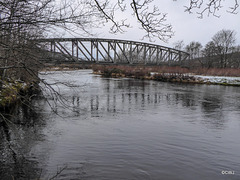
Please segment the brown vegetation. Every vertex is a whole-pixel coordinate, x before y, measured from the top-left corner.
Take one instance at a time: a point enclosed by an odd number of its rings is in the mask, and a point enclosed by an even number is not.
[[[113,74],[111,73],[119,74],[123,74],[128,77],[135,76],[140,77],[150,75],[150,73],[167,74],[172,74],[178,75],[189,74],[204,75],[219,76],[240,77],[240,69],[238,68],[195,68],[193,69],[185,68],[178,66],[171,67],[169,66],[145,66],[141,65],[137,66],[119,65],[93,65],[93,71],[96,73],[102,74],[106,76]]]
[[[115,65],[94,65],[93,68],[94,73],[103,75],[105,77],[113,77],[117,78],[124,77],[128,77],[140,79],[144,79],[161,81],[166,82],[172,82],[195,83],[207,83],[202,79],[196,77],[192,75],[200,75],[223,76],[235,76],[240,77],[240,69],[223,69],[213,68],[209,69],[205,68],[191,69],[183,68],[179,66],[172,67],[168,66],[135,66]],[[208,82],[208,83],[212,84],[216,84],[212,83]],[[224,83],[224,85],[229,85],[225,83]]]
[[[194,74],[201,75],[218,76],[223,76],[236,77],[240,77],[240,69],[238,68],[232,69],[234,68],[197,68],[192,71]]]
[[[132,76],[138,74],[138,76],[142,76],[149,75],[149,73],[154,72],[162,73],[162,74],[166,73],[177,74],[184,74],[189,72],[190,71],[186,68],[179,67],[161,66],[147,66],[141,65],[137,66],[125,65],[93,65],[93,70],[94,72],[98,72],[101,74],[116,73],[120,73],[124,74],[129,77],[130,76]]]
[[[140,79],[146,79],[163,81],[172,82],[191,82],[196,81],[194,77],[188,75],[189,71],[187,68],[178,67],[160,66],[134,66],[114,65],[108,66],[102,65],[94,65],[93,68],[94,73],[100,74],[106,77],[130,77]]]
[[[45,63],[43,68],[41,68],[41,71],[64,71],[71,70],[86,69],[91,69],[93,65],[89,64],[75,63],[77,62],[73,63],[61,63],[57,64],[53,63]]]

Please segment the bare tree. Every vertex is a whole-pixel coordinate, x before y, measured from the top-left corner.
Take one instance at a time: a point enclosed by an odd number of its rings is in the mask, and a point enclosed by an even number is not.
[[[0,0],[0,74],[1,78],[11,77],[31,82],[33,77],[38,79],[37,72],[38,68],[40,65],[38,59],[42,52],[39,49],[33,40],[43,36],[47,36],[50,31],[55,31],[61,28],[65,31],[73,32],[74,30],[88,33],[89,28],[95,27],[100,25],[104,25],[109,22],[113,25],[109,30],[114,33],[120,32],[124,32],[125,28],[130,27],[130,23],[127,22],[127,19],[116,17],[117,12],[128,13],[127,6],[132,11],[132,15],[140,25],[142,29],[146,32],[145,36],[151,40],[154,38],[158,38],[165,41],[173,36],[172,26],[168,23],[166,21],[167,14],[160,12],[158,8],[154,4],[154,0],[130,0],[132,1],[120,0],[113,1],[105,0],[41,0],[37,1],[33,0]],[[195,8],[203,8],[202,14],[207,11],[207,6],[210,13],[214,8],[214,15],[222,3],[222,0],[211,0],[205,8],[204,7],[204,0],[190,0],[190,4],[188,10],[189,12]],[[236,13],[238,6],[238,1],[234,0],[235,4],[232,9],[232,13]],[[192,56],[197,56],[195,51],[193,52]]]
[[[111,31],[113,33],[120,32],[124,32],[124,27],[130,27],[130,23],[127,23],[127,19],[121,19],[119,22],[115,16],[116,12],[119,11],[123,13],[125,13],[128,7],[130,6],[132,11],[132,15],[134,16],[141,27],[146,33],[144,37],[142,38],[147,38],[151,41],[155,38],[157,38],[163,41],[166,41],[174,35],[171,24],[166,23],[166,21],[167,13],[164,13],[160,12],[158,7],[153,4],[153,0],[133,0],[129,1],[123,0],[119,0],[115,3],[111,3],[109,2],[111,1],[107,0],[102,1],[94,0],[93,1],[89,0],[89,4],[90,4],[92,8],[97,8],[101,13],[102,11],[102,15],[105,19],[107,23],[109,20],[112,24]]]
[[[184,46],[184,42],[185,41],[182,40],[178,41],[174,43],[173,44],[174,48],[178,50],[183,50]]]
[[[197,42],[193,41],[189,43],[185,48],[185,49],[190,55],[190,59],[192,59],[200,57],[200,54],[202,46],[200,42]]]
[[[13,69],[25,69],[29,67],[25,62],[29,59],[36,59],[37,63],[36,51],[31,51],[32,47],[36,47],[31,40],[47,35],[49,31],[54,31],[60,28],[73,33],[74,30],[88,33],[89,28],[105,24],[109,22],[113,25],[110,29],[111,33],[124,32],[124,29],[130,26],[126,21],[126,19],[117,19],[115,14],[119,11],[125,13],[127,5],[131,8],[134,16],[140,24],[142,29],[146,32],[145,38],[147,37],[151,40],[155,37],[165,41],[173,35],[172,26],[166,23],[166,13],[161,13],[157,7],[153,5],[153,0],[133,0],[129,2],[123,0],[119,0],[115,2],[111,2],[108,0],[45,0],[34,1],[36,0],[1,0],[0,5],[0,48],[1,62],[0,66],[1,71],[1,77],[5,77],[9,74],[13,74]],[[28,52],[28,57],[27,59],[26,52]]]
[[[49,32],[56,31],[62,29],[69,32],[78,31],[89,33],[89,28],[101,26],[109,22],[112,24],[110,31],[113,33],[124,32],[126,28],[131,26],[127,19],[116,19],[117,10],[125,14],[127,7],[131,8],[133,16],[140,25],[142,29],[146,32],[145,36],[151,40],[155,38],[166,41],[173,36],[172,26],[166,22],[167,14],[160,12],[157,6],[153,6],[153,0],[118,0],[114,2],[109,0],[22,0],[0,0],[0,87],[1,92],[1,80],[10,78],[19,79],[26,82],[39,81],[38,70],[40,65],[39,60],[42,53],[34,40],[43,36],[47,36]],[[200,16],[207,12],[215,14],[221,6],[221,0],[212,1],[200,11]],[[203,5],[204,0],[190,0],[190,5],[186,11],[190,11]],[[44,83],[45,87],[49,88],[49,94],[55,99],[62,101],[60,94],[53,89],[50,84]],[[235,4],[230,11],[236,14],[239,2],[235,0]],[[0,122],[6,122],[5,118],[0,111]],[[199,52],[195,48],[193,55]],[[14,156],[17,153],[13,152]]]
[[[202,51],[203,57],[205,58],[201,59],[200,60],[200,64],[201,62],[202,66],[204,66],[208,68],[212,68],[214,63],[214,61],[216,54],[216,49],[215,45],[213,41],[211,41],[207,43]]]
[[[103,1],[96,0],[88,1],[92,8],[97,8],[102,14],[106,21],[110,21],[113,25],[112,24],[111,32],[124,32],[123,27],[130,27],[130,23],[127,23],[127,19],[122,19],[119,21],[116,20],[115,15],[118,9],[123,13],[125,13],[128,6],[130,6],[132,10],[133,14],[137,21],[141,26],[141,27],[146,33],[145,37],[151,40],[154,38],[157,38],[163,41],[166,41],[174,35],[171,24],[166,23],[167,17],[167,13],[163,13],[159,11],[158,7],[153,4],[154,0],[132,0],[128,1],[124,0],[118,0],[114,3],[112,3],[108,0],[101,0]],[[197,8],[197,15],[198,13],[200,18],[203,18],[204,14],[212,15],[218,17],[219,17],[218,13],[221,9],[225,7],[229,13],[236,14],[239,7],[239,0],[232,0],[232,7],[227,7],[222,4],[224,4],[222,0],[189,0],[189,4],[185,6],[185,11],[191,13]],[[174,0],[172,1],[178,1]]]
[[[226,68],[229,63],[229,59],[234,49],[234,45],[236,40],[236,36],[235,38],[236,32],[233,30],[225,30],[223,29],[215,34],[212,38],[212,40],[216,48],[216,53],[220,58],[220,62],[221,68]]]
[[[231,56],[232,61],[231,65],[236,68],[240,68],[240,45],[234,47],[234,51],[232,57]]]
[[[222,4],[224,4],[224,1],[222,0],[190,0],[189,5],[184,7],[187,8],[184,10],[190,13],[193,13],[194,10],[197,10],[197,14],[199,15],[199,18],[203,18],[203,17],[206,13],[208,16],[211,15],[218,17],[220,17],[219,12],[221,10],[224,8],[225,8],[227,12],[235,14],[238,13],[237,11],[239,7],[239,0],[231,0],[232,4],[232,6],[230,7],[226,7]]]

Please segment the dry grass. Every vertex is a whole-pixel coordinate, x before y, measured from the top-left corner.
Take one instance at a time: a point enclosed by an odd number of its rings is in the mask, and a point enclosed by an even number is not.
[[[136,77],[142,76],[146,76],[150,75],[151,72],[154,72],[164,74],[166,73],[171,74],[184,74],[189,72],[188,69],[179,67],[158,66],[136,66],[118,65],[94,65],[93,67],[93,71],[96,72],[98,72],[105,75],[110,75],[113,73],[122,73],[126,75],[127,76],[138,76]]]
[[[45,63],[43,67],[42,66],[41,71],[62,71],[71,70],[86,69],[91,69],[92,67],[92,65],[90,64],[86,64],[72,63],[68,63],[70,64],[66,63],[59,64],[49,63]]]
[[[154,72],[159,74],[184,75],[185,75],[190,73],[199,75],[220,76],[227,76],[240,77],[240,69],[227,68],[223,69],[219,68],[208,68],[210,69],[205,68],[189,69],[178,66],[173,67],[167,66],[141,66],[117,65],[93,65],[92,69],[95,73],[96,72],[103,74],[107,76],[111,76],[112,73],[116,74],[116,73],[120,74],[124,74],[124,75],[129,77],[133,76],[139,78],[145,76],[149,76],[151,72]]]
[[[200,75],[218,76],[227,76],[236,77],[240,77],[240,69],[226,68],[223,69],[219,68],[209,68],[211,69],[204,68],[201,68],[193,70],[193,73]]]

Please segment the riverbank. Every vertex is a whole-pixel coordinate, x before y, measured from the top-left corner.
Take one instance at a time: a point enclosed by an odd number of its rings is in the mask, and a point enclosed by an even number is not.
[[[179,67],[155,66],[134,66],[114,65],[110,66],[100,65],[94,65],[92,69],[94,74],[99,74],[105,77],[115,77],[113,78],[127,77],[139,79],[155,80],[159,81],[168,82],[190,83],[205,84],[224,85],[235,86],[240,86],[240,69],[204,69],[202,68],[190,70],[186,68]]]
[[[38,84],[33,82],[31,83],[26,83],[22,81],[16,80],[2,80],[0,83],[1,83],[0,94],[0,112],[4,112],[9,111],[13,108],[25,98],[23,97],[29,97],[36,93],[38,90]]]
[[[84,63],[86,64],[82,63],[72,62],[69,62],[65,63],[44,63],[44,65],[41,70],[42,71],[64,71],[84,69],[90,69],[92,68],[92,64]]]

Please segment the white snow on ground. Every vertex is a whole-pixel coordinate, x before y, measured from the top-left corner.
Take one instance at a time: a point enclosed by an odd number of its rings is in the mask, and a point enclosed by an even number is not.
[[[194,77],[199,78],[204,82],[215,83],[220,83],[218,84],[224,83],[236,85],[240,85],[240,77],[234,77],[218,76],[205,76],[197,75],[193,75]]]
[[[192,76],[196,78],[199,81],[201,81],[205,83],[223,84],[236,85],[240,85],[240,77],[236,77],[220,76],[209,76],[199,75],[195,75],[190,73],[188,74],[183,74],[187,76]],[[153,75],[158,73],[154,72],[151,72],[150,74],[153,76]],[[169,75],[167,74],[169,73],[164,73],[165,75]],[[169,74],[170,75],[171,75],[171,73]]]

